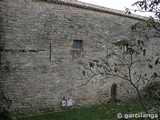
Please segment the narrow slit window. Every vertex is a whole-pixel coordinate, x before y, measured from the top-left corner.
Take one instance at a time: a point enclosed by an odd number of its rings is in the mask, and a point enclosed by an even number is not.
[[[128,44],[124,45],[122,47],[122,53],[125,52],[129,51],[128,50]]]
[[[51,57],[52,53],[52,46],[50,42],[49,54],[49,59],[51,63],[51,61],[52,55]]]
[[[76,49],[82,49],[83,45],[83,40],[74,40],[73,43],[73,48]]]
[[[146,50],[144,48],[142,51],[142,55],[145,56],[146,54]]]

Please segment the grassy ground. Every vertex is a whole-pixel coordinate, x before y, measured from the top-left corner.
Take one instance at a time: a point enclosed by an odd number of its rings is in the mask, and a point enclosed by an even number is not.
[[[125,101],[127,102],[111,103],[110,103],[103,105],[92,107],[76,109],[72,109],[65,111],[61,112],[57,112],[53,113],[45,114],[37,116],[34,116],[22,118],[19,120],[113,120],[113,119],[117,120],[117,113],[121,113],[125,114],[130,113],[136,113],[142,111],[144,111],[143,110],[139,102],[137,101]],[[152,106],[150,102],[146,102],[145,100],[145,104],[148,108],[148,109],[152,108]]]

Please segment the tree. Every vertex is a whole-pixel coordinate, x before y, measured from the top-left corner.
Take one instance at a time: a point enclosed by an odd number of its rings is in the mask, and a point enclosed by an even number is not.
[[[129,14],[130,14],[132,10],[133,11],[137,12],[135,11],[145,12],[149,12],[154,14],[156,19],[160,20],[160,0],[142,0],[138,1],[132,4],[132,6],[136,6],[136,9],[130,10],[132,9],[126,8],[126,12]]]
[[[159,24],[160,16],[160,0],[140,0],[142,1],[138,1],[134,3],[133,2],[133,6],[136,6],[136,9],[132,9],[134,10],[127,8],[125,9],[127,10],[125,10],[127,14],[131,14],[131,11],[135,11],[136,13],[136,11],[145,12],[149,12],[154,13],[154,16],[150,16],[148,20],[145,21],[145,24],[143,24],[139,22],[131,26],[132,30],[136,30],[140,32],[146,32],[146,34],[145,35],[150,38],[151,37],[160,37],[160,22]],[[148,33],[148,29],[150,32],[151,28],[153,30],[151,35],[149,31]]]
[[[136,11],[145,12],[149,12],[154,14],[154,17],[150,17],[149,19],[145,21],[145,24],[141,25],[143,24],[137,23],[131,26],[132,30],[136,30],[140,32],[143,32],[151,29],[155,31],[151,33],[153,34],[149,34],[149,32],[147,32],[145,33],[148,38],[158,37],[156,38],[159,39],[160,37],[160,25],[159,21],[156,20],[160,20],[160,0],[144,0],[142,1],[138,1],[133,4],[133,6],[135,6],[138,8],[133,10],[136,12]],[[160,94],[159,90],[160,92],[160,86],[159,88],[160,81],[154,80],[155,81],[151,81],[146,87],[145,92],[147,93],[147,97],[150,98],[152,98],[154,104],[159,107],[160,105],[159,100],[160,102]],[[156,57],[158,58],[155,61],[155,65],[159,64],[160,63],[159,60],[160,57]],[[155,72],[152,76],[152,78],[154,78],[158,76],[159,77]],[[131,13],[130,9],[126,8],[126,13]]]
[[[149,95],[150,93],[154,93],[154,98],[155,101],[159,101],[160,93],[160,88],[153,85],[156,85],[155,81],[159,80],[160,76],[157,72],[153,70],[154,67],[160,64],[160,57],[153,58],[153,56],[145,56],[145,51],[144,47],[146,43],[150,40],[149,38],[155,31],[155,29],[153,33],[149,34],[147,33],[149,29],[145,29],[143,30],[143,25],[141,22],[141,27],[139,23],[132,26],[131,25],[132,34],[135,34],[136,31],[138,35],[143,36],[142,40],[137,38],[123,39],[113,43],[113,46],[116,46],[117,49],[122,49],[118,52],[114,52],[116,51],[112,48],[106,57],[100,58],[97,60],[93,60],[91,61],[87,64],[82,64],[85,68],[82,73],[84,77],[85,76],[88,75],[90,79],[83,84],[84,85],[91,81],[94,77],[99,76],[100,76],[105,80],[112,78],[117,78],[122,81],[124,81],[130,85],[131,85],[135,92],[145,112],[148,113],[148,111],[146,107],[143,102],[143,98],[144,94],[141,93],[145,91]],[[153,86],[156,89],[152,89]],[[138,32],[140,31],[144,31],[142,32]],[[155,37],[154,35],[151,37]],[[147,96],[150,97],[152,96]]]
[[[151,98],[155,101],[155,105],[159,105],[158,106],[159,109],[160,87],[158,86],[160,82],[160,76],[158,72],[153,70],[154,67],[160,64],[160,56],[156,56],[156,58],[153,58],[153,56],[145,56],[145,53],[144,44],[147,44],[147,41],[150,41],[151,38],[157,38],[157,40],[160,36],[160,23],[152,17],[148,18],[150,19],[143,21],[145,22],[138,22],[130,27],[132,31],[133,34],[143,37],[143,40],[135,38],[127,39],[120,40],[114,43],[114,45],[122,50],[122,54],[121,52],[115,52],[111,49],[109,54],[105,57],[90,61],[87,65],[86,63],[82,64],[83,65],[85,69],[82,73],[84,77],[85,76],[87,75],[91,78],[82,85],[85,85],[91,81],[94,77],[99,76],[106,80],[112,78],[118,78],[125,82],[130,84],[133,88],[134,89],[139,100],[145,112],[148,113],[148,111],[145,106],[143,102],[143,96],[148,97],[146,98]],[[160,7],[159,9],[160,0],[144,0],[142,1],[138,1],[132,5],[137,6],[137,8],[135,11],[147,12],[146,11],[155,13],[156,18],[159,20],[160,18]],[[126,9],[126,13],[131,13],[131,9]],[[145,95],[141,93],[145,91]],[[150,72],[146,73],[146,70]]]

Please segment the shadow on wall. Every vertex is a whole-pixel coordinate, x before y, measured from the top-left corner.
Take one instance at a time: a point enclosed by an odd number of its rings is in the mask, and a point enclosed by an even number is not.
[[[3,3],[1,5],[1,2],[5,2],[3,1],[5,0],[0,0],[0,116],[0,120],[12,120],[10,115],[11,115],[9,111],[10,107],[11,107],[12,101],[7,97],[6,96],[3,87],[4,89],[4,85],[3,82],[6,78],[3,76],[4,70],[5,69],[7,68],[5,66],[4,68],[3,62],[2,62],[5,56],[2,55],[3,51],[4,53],[5,45],[5,36],[4,25],[5,27],[4,17],[3,13],[2,8]]]
[[[2,15],[3,17],[2,9],[1,5],[3,4],[0,4],[0,111],[3,104],[2,103],[2,95],[3,97],[2,92],[3,94],[2,90],[3,86],[1,81],[3,80],[3,74],[2,76],[3,71],[2,58],[2,53],[4,49],[4,27],[3,20],[4,22]],[[4,1],[0,0],[0,3]]]
[[[1,8],[0,6],[0,68],[2,64],[2,52],[4,48],[4,29],[3,20],[2,15],[3,17]],[[0,0],[0,2],[1,2],[1,1]]]

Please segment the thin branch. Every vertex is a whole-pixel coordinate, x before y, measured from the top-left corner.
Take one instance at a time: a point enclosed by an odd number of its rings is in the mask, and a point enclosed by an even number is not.
[[[96,75],[97,77],[97,74],[95,74],[91,76],[90,79],[85,82],[85,83],[78,87],[83,87],[83,86],[88,84]]]

